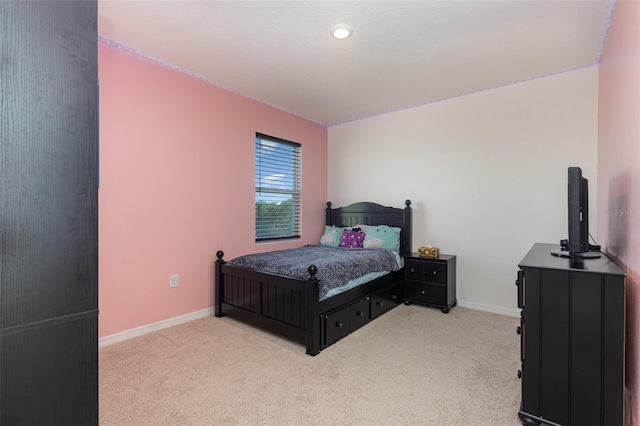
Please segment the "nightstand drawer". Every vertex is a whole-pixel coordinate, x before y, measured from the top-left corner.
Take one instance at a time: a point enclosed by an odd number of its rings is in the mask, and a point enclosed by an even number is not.
[[[447,305],[447,286],[417,282],[407,281],[404,284],[404,299],[431,304],[440,305]]]
[[[421,281],[442,284],[447,284],[447,265],[445,262],[414,260],[405,259],[405,270],[404,275],[406,280]]]
[[[446,263],[434,262],[423,262],[423,270],[424,274],[422,280],[435,283],[443,284],[447,284],[447,267]]]
[[[423,262],[410,260],[405,259],[404,268],[404,275],[406,280],[423,281]]]

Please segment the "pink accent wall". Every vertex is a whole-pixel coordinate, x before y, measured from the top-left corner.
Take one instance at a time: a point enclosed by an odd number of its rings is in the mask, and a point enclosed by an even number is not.
[[[99,262],[99,333],[101,337],[207,308],[213,306],[213,261],[218,250],[224,250],[226,259],[251,252],[288,248],[318,242],[324,228],[324,211],[327,199],[327,131],[325,127],[218,87],[209,83],[109,45],[99,43],[100,114]],[[302,143],[302,236],[300,240],[256,245],[254,238],[254,144],[256,132]],[[179,273],[179,287],[169,289],[169,277]]]
[[[606,252],[624,269],[627,275],[626,286],[626,386],[628,390],[627,424],[640,424],[640,0],[617,0],[599,68],[599,109],[597,219],[598,241]]]

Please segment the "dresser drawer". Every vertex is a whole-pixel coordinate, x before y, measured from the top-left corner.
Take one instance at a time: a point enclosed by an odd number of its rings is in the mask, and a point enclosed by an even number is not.
[[[410,281],[406,281],[404,284],[404,299],[419,302],[443,306],[447,306],[447,287],[441,285]]]

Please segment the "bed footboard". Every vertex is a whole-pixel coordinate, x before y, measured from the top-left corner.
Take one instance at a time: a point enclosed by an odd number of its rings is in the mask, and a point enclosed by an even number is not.
[[[317,268],[313,265],[308,267],[309,277],[306,281],[254,271],[227,265],[223,259],[224,253],[218,250],[215,265],[215,317],[221,317],[228,314],[266,329],[276,331],[296,340],[302,340],[306,345],[306,354],[317,355],[320,351],[319,284],[316,276]]]

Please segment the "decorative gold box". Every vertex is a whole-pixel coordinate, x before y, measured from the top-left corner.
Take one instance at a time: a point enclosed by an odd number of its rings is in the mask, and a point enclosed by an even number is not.
[[[435,258],[439,257],[439,248],[433,247],[419,247],[418,250],[418,255],[422,257],[426,257]]]

